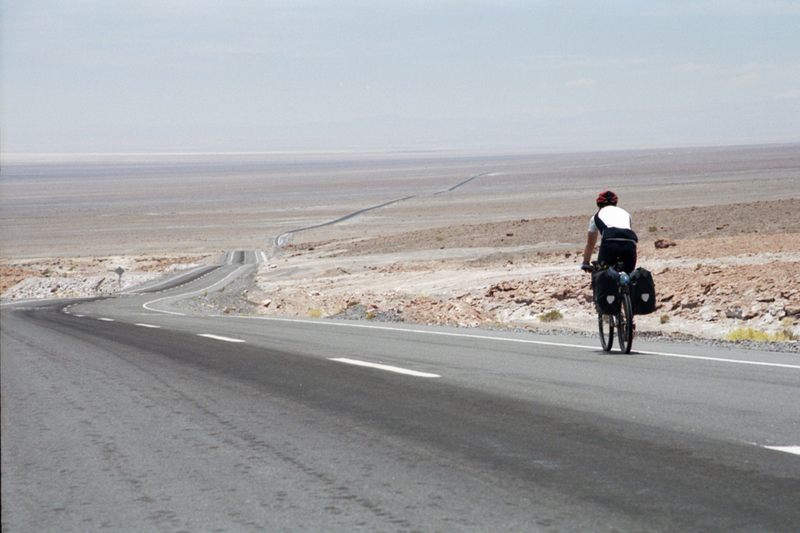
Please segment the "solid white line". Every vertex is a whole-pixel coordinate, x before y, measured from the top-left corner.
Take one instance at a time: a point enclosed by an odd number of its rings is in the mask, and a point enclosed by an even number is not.
[[[373,368],[417,377],[432,378],[437,378],[441,377],[440,375],[416,371],[394,366],[380,364],[345,358],[329,358],[329,360],[353,365]]]
[[[13,301],[0,303],[0,306],[6,307],[7,306],[21,305],[31,303],[46,302],[48,298],[38,298],[36,299],[30,299]]]
[[[724,358],[719,358],[704,356],[698,356],[663,352],[649,351],[640,351],[636,350],[637,353],[642,354],[653,355],[667,357],[703,360],[736,364],[741,364],[759,366],[764,366],[785,368],[800,369],[800,365],[793,365],[787,364],[756,361],[741,360]]]
[[[178,316],[187,316],[183,313],[182,313],[149,307],[153,304],[170,299],[180,299],[200,294],[206,291],[211,290],[218,285],[223,283],[243,269],[253,265],[243,265],[238,268],[219,281],[218,281],[210,286],[187,293],[162,297],[145,303],[141,306],[146,310]]]
[[[242,343],[247,342],[244,340],[221,336],[210,334],[198,334],[198,336],[209,338],[222,341],[236,343]]]
[[[80,318],[84,318],[86,316],[82,314],[72,314],[72,316]]]
[[[114,322],[115,320],[111,318],[100,317],[96,320],[110,322]]]
[[[764,446],[764,448],[793,454],[800,455],[800,446]]]
[[[137,323],[134,325],[147,328],[161,328],[161,326],[157,325],[148,324],[144,323]]]
[[[600,347],[577,344],[514,338],[484,335],[415,329],[399,328],[384,326],[338,322],[330,322],[271,317],[231,316],[227,315],[211,315],[220,318],[254,319],[261,320],[291,322],[320,325],[335,327],[345,327],[371,329],[386,331],[454,337],[526,344],[580,349],[598,351]],[[634,350],[635,355],[650,355],[737,364],[794,369],[800,370],[800,365],[743,360],[673,353],[641,350]]]
[[[145,283],[139,286],[134,287],[127,291],[123,291],[122,294],[137,294],[137,292],[144,289],[149,291],[153,291],[162,285],[166,285],[180,280],[191,275],[196,271],[200,270],[209,266],[210,265],[201,265],[179,273],[171,277],[159,281],[151,285]],[[175,287],[183,286],[186,282],[185,282]],[[196,279],[202,279],[206,274]]]

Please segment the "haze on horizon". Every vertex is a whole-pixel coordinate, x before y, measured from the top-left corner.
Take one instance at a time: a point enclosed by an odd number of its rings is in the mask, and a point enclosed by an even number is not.
[[[5,152],[70,152],[487,149],[494,150],[595,149],[789,142],[800,142],[800,2],[788,0],[613,1],[601,4],[588,1],[378,1],[374,2],[158,0],[106,1],[7,0],[2,3],[2,27],[0,148]]]

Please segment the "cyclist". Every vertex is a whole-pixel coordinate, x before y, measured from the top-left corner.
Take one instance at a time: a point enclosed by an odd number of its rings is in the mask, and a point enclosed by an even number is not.
[[[625,210],[617,206],[618,198],[614,192],[607,190],[600,193],[596,200],[598,210],[590,219],[586,244],[583,255],[582,270],[591,272],[590,260],[599,234],[602,237],[598,254],[598,262],[602,265],[616,265],[619,261],[623,263],[625,272],[630,273],[636,268],[638,237],[632,229],[630,214]]]

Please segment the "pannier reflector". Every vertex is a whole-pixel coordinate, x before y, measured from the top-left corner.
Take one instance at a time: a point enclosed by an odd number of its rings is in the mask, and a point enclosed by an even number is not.
[[[641,295],[641,299],[645,302],[648,302],[650,298],[650,294],[648,293],[644,293]]]
[[[606,299],[609,304],[611,304],[613,303],[615,299],[615,295],[608,295],[607,294]]]

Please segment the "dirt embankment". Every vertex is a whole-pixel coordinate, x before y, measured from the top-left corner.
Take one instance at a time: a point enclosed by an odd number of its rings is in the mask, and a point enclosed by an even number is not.
[[[524,328],[534,330],[564,329],[594,331],[595,322],[587,276],[578,270],[589,215],[538,219],[520,219],[470,225],[452,225],[362,239],[321,240],[287,247],[268,264],[262,264],[252,286],[242,288],[237,304],[226,292],[225,311],[300,316],[330,316],[468,326]],[[732,205],[644,211],[632,214],[640,237],[639,264],[654,272],[659,300],[657,313],[636,319],[640,332],[721,338],[739,326],[800,335],[800,199],[791,199]],[[178,268],[188,267],[208,260],[208,254],[187,255],[91,257],[5,261],[0,265],[0,281],[5,299],[88,296],[118,292]],[[126,269],[121,282],[114,271],[119,265]]]
[[[531,329],[594,329],[594,324],[588,278],[578,270],[589,216],[519,220],[432,228],[377,238],[313,242],[286,248],[283,257],[259,273],[258,289],[247,296],[260,312],[304,316],[341,316],[467,326],[520,327]],[[647,211],[632,214],[640,237],[639,264],[654,272],[659,298],[658,312],[638,319],[640,331],[679,333],[719,338],[738,327],[752,327],[771,332],[784,331],[800,336],[800,199],[730,205]],[[545,323],[543,314],[556,310],[548,316],[562,318]]]
[[[13,300],[44,298],[61,298],[82,297],[112,294],[141,284],[178,269],[189,268],[205,261],[209,257],[205,254],[192,255],[130,256],[59,258],[48,258],[17,260],[3,260],[0,264],[0,293],[4,299]],[[122,276],[117,275],[116,269],[121,267],[124,271]]]

